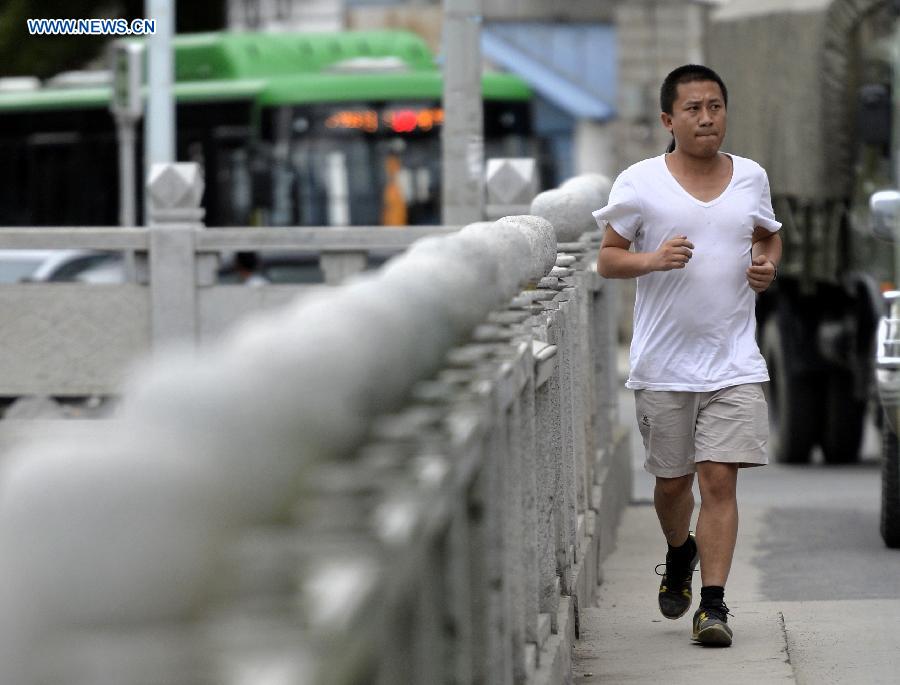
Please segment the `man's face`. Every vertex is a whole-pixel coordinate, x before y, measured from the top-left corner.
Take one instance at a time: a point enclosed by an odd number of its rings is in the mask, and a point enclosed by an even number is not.
[[[687,83],[678,84],[672,115],[662,112],[661,117],[663,125],[675,136],[676,148],[692,156],[706,158],[716,155],[724,139],[726,128],[726,112],[724,100],[720,87],[715,81],[695,81]]]

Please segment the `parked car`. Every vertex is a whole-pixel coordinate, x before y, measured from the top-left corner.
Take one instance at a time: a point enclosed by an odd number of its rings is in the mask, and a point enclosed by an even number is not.
[[[91,281],[89,274],[102,268],[110,269],[123,263],[121,254],[117,253],[83,250],[0,250],[0,284],[8,284],[30,282],[68,282]],[[120,282],[125,279],[121,276],[117,281],[105,282]]]
[[[0,284],[32,282],[56,282],[121,283],[126,280],[125,263],[122,253],[85,250],[0,250]],[[246,275],[242,272],[239,255],[253,255],[253,272],[262,281],[274,284],[306,284],[323,283],[325,279],[317,253],[310,251],[280,251],[274,250],[249,253],[223,253],[217,281],[221,284],[236,284],[244,282]],[[367,269],[378,268],[393,255],[396,251],[374,251],[369,254]]]

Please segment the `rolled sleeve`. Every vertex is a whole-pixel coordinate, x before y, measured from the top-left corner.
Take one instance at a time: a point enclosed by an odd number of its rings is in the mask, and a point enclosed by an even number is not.
[[[614,184],[610,192],[608,204],[604,207],[593,212],[592,214],[600,228],[604,230],[608,223],[619,235],[630,241],[634,241],[636,235],[642,224],[642,214],[640,202],[631,183],[620,175]]]
[[[763,186],[757,211],[753,213],[754,226],[763,228],[773,233],[781,229],[782,223],[776,220],[772,205],[769,183],[767,176],[763,171]]]

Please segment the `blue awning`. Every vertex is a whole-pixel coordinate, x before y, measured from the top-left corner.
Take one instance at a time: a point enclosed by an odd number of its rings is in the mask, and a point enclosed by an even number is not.
[[[615,117],[616,87],[616,39],[614,26],[607,24],[564,24],[533,22],[486,23],[482,31],[482,48],[485,57],[525,80],[540,95],[576,118],[607,120]]]

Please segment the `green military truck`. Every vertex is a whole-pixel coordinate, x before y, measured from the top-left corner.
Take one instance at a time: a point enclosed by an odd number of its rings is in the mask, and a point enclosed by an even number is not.
[[[776,216],[783,222],[784,255],[774,287],[759,297],[757,308],[760,347],[768,363],[771,379],[769,398],[774,456],[778,461],[800,463],[809,460],[813,447],[820,446],[827,464],[857,460],[868,406],[875,397],[875,331],[884,307],[881,291],[894,289],[891,245],[873,235],[869,223],[869,197],[877,190],[892,187],[891,112],[893,26],[898,3],[888,0],[733,0],[711,14],[707,35],[708,63],[721,74],[729,89],[729,120],[726,149],[756,160],[767,169]]]

